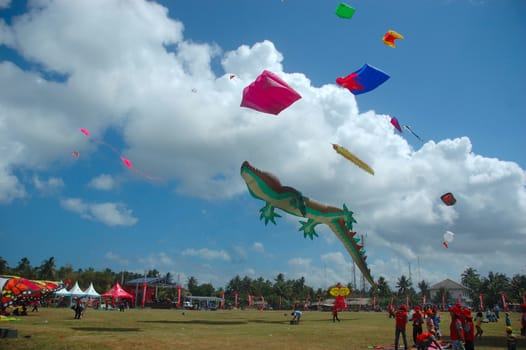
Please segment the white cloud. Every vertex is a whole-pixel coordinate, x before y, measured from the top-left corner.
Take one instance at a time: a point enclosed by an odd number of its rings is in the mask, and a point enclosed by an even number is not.
[[[129,260],[122,257],[118,254],[109,251],[107,252],[106,252],[104,256],[105,258],[106,259],[110,261],[115,262],[122,266],[125,266],[129,264]]]
[[[93,203],[85,202],[81,199],[77,198],[67,198],[60,201],[63,208],[70,211],[80,214],[82,218],[101,222],[109,226],[132,226],[139,220],[134,217],[131,210],[127,208],[123,203]]]
[[[59,193],[64,187],[64,181],[60,178],[49,178],[46,180],[42,180],[35,174],[32,179],[34,187],[41,193],[45,195],[51,195]]]
[[[226,251],[222,250],[214,250],[206,248],[197,249],[193,249],[189,248],[190,249],[185,249],[182,253],[183,256],[193,256],[201,258],[207,260],[219,260],[230,261],[231,259],[230,255]]]
[[[263,253],[265,252],[265,248],[263,244],[264,243],[258,242],[254,242],[252,246],[252,250],[259,253]]]
[[[11,0],[0,0],[0,9],[2,9],[10,7],[11,4]]]
[[[151,254],[148,256],[139,258],[139,264],[143,266],[147,266],[149,268],[163,269],[167,268],[169,269],[175,267],[176,264],[171,256],[165,252],[158,252],[160,253]]]
[[[88,184],[89,187],[100,190],[110,190],[116,187],[116,182],[114,178],[110,175],[106,174],[102,174],[92,179]]]

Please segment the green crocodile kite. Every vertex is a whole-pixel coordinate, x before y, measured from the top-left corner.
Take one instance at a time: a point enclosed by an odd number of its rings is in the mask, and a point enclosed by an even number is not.
[[[351,256],[365,278],[374,287],[375,283],[367,266],[365,252],[362,246],[358,244],[359,238],[354,237],[357,233],[352,231],[352,225],[356,222],[352,216],[353,212],[343,205],[343,209],[325,205],[303,196],[300,192],[291,187],[281,185],[280,181],[273,175],[255,168],[248,161],[244,161],[241,167],[241,175],[246,183],[251,195],[266,202],[265,206],[260,209],[260,219],[264,220],[266,225],[270,221],[276,225],[275,218],[281,216],[274,211],[276,207],[292,215],[307,218],[307,221],[300,221],[301,226],[299,230],[311,239],[318,235],[315,231],[315,226],[324,223],[335,233]]]

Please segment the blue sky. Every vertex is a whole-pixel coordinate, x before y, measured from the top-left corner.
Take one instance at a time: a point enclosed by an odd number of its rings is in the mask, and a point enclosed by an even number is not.
[[[525,1],[423,0],[396,2],[375,0],[348,3],[357,9],[351,21],[335,16],[336,1],[263,0],[191,1],[48,1],[12,2],[4,0],[0,2],[0,219],[1,256],[13,267],[24,256],[35,265],[54,255],[59,266],[123,269],[140,272],[152,268],[179,276],[182,284],[189,275],[220,288],[237,274],[273,279],[280,272],[290,279],[305,276],[308,284],[321,288],[337,282],[352,282],[352,260],[330,230],[320,226],[317,241],[305,240],[299,230],[299,219],[283,215],[276,226],[258,221],[262,202],[249,195],[238,169],[245,159],[316,200],[338,207],[346,203],[358,222],[355,229],[366,238],[367,261],[374,277],[384,276],[391,284],[411,266],[413,280],[433,283],[447,277],[457,280],[466,267],[474,267],[484,275],[493,270],[511,275],[526,272],[523,256],[526,245],[526,159],[524,153],[526,50],[521,43],[526,36]],[[303,98],[276,117],[240,107],[241,93],[265,68],[279,75],[301,94]],[[335,84],[335,80],[360,68],[365,62],[381,69],[392,77],[376,90],[355,97]],[[330,143],[339,143],[353,150],[376,170],[374,178],[334,153]],[[109,143],[140,170],[163,180],[146,179],[126,168],[113,151],[95,139]],[[407,132],[399,135],[389,123],[389,116],[395,116],[425,139],[424,144]],[[390,28],[406,36],[394,49],[385,46],[380,38]],[[441,193],[452,191],[459,202],[450,208],[439,202]],[[455,239],[447,250],[440,244],[446,229],[455,232]],[[78,131],[81,126],[91,131],[91,140]],[[81,154],[77,160],[70,156],[75,149]]]

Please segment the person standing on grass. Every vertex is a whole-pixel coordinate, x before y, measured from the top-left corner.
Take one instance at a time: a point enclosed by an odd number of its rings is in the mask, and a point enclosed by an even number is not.
[[[340,321],[340,320],[338,316],[338,309],[335,305],[335,307],[333,307],[332,316],[333,314],[333,323],[337,320],[339,323]]]
[[[482,326],[483,314],[480,310],[479,312],[477,312],[475,319],[474,318],[476,331],[475,337],[481,339],[483,333]]]
[[[395,339],[394,346],[395,350],[398,350],[399,342],[399,338],[401,334],[404,345],[404,349],[407,350],[408,348],[406,332],[406,327],[408,318],[406,306],[404,305],[400,305],[398,310],[395,314]]]
[[[463,311],[465,319],[464,325],[465,347],[466,350],[474,350],[474,338],[475,340],[474,331],[474,327],[473,318],[470,310],[466,308]]]
[[[419,306],[417,306],[419,305],[415,306],[414,311],[412,318],[413,331],[412,336],[413,334],[413,340],[414,344],[416,344],[418,335],[420,335],[423,331],[422,327],[423,321],[421,310]]]
[[[452,350],[464,350],[464,340],[465,342],[463,326],[461,318],[462,316],[462,312],[459,306],[455,305],[450,308],[449,311],[451,316],[450,331],[450,339],[452,343]]]

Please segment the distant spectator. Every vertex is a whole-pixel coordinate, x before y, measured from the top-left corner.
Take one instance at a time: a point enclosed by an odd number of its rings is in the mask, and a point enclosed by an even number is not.
[[[298,310],[296,310],[291,313],[291,314],[293,317],[293,318],[290,322],[290,324],[299,324],[302,314],[302,312]]]

